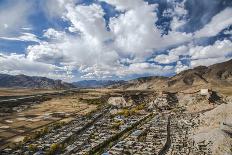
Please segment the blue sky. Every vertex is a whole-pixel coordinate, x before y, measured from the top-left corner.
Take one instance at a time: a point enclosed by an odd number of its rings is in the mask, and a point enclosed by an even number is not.
[[[161,76],[170,76],[178,73],[181,71],[201,65],[207,66],[216,63],[226,61],[232,58],[232,0],[226,0],[129,0],[23,0],[0,0],[0,73],[15,74],[24,74],[34,76],[46,76],[51,78],[60,79],[67,81],[74,81],[88,79],[129,79],[144,76],[160,75]]]

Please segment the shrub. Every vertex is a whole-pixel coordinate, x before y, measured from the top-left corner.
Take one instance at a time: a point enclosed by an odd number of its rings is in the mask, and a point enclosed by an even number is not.
[[[52,155],[57,153],[61,148],[61,145],[56,143],[55,143],[51,144],[51,145],[48,151],[47,152],[48,155]]]
[[[37,145],[31,144],[28,146],[29,151],[36,152],[38,149]]]

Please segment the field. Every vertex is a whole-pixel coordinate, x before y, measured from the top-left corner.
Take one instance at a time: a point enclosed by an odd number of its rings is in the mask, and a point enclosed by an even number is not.
[[[101,104],[101,100],[98,99],[102,97],[101,96],[105,94],[103,90],[103,92],[92,91],[94,92],[84,91],[82,93],[78,92],[71,95],[66,96],[62,96],[56,97],[48,101],[45,101],[39,104],[35,104],[24,110],[20,112],[15,112],[9,115],[1,116],[0,121],[0,140],[1,144],[9,144],[15,142],[21,141],[25,136],[31,133],[41,129],[51,124],[59,122],[69,122],[73,120],[77,116],[85,115],[93,111]],[[8,92],[7,95],[14,94],[14,92],[21,92],[17,94],[29,94],[29,89],[24,92],[21,90],[5,90],[4,93]],[[41,93],[41,91],[38,92]]]
[[[45,89],[28,89],[24,88],[26,89],[19,88],[21,89],[17,88],[19,89],[15,88],[0,88],[0,96],[14,96],[29,95],[39,94],[48,93],[56,92],[59,90]]]

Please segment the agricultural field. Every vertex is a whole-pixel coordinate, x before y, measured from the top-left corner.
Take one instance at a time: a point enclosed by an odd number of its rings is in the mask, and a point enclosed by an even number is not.
[[[20,111],[6,114],[1,116],[0,121],[0,143],[4,146],[5,144],[9,144],[21,141],[23,140],[25,136],[29,135],[34,132],[43,129],[44,127],[62,122],[63,123],[67,123],[73,120],[75,117],[85,115],[95,110],[101,103],[100,99],[104,93],[98,92],[94,92],[83,91],[82,93],[78,92],[75,92],[70,95],[61,96],[55,97],[50,100],[44,101],[40,103],[33,104],[27,108]],[[21,89],[20,94],[26,94],[29,92],[23,92]],[[13,94],[15,91],[10,92],[8,89],[8,94]]]
[[[48,89],[32,89],[24,88],[26,89],[20,88],[0,88],[0,96],[16,96],[31,95],[37,94],[50,93],[58,92],[58,90]]]

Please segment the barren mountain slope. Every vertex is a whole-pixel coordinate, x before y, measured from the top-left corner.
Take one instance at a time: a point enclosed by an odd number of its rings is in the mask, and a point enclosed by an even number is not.
[[[52,89],[60,89],[73,88],[74,86],[68,83],[66,83],[60,80],[55,80],[44,77],[31,76],[21,75],[16,75],[0,74],[0,87],[5,88],[35,88]]]
[[[120,88],[129,89],[145,89],[164,90],[168,90],[177,91],[196,88],[197,89],[204,87],[214,88],[215,87],[228,87],[232,86],[232,60],[229,61],[212,65],[208,67],[204,66],[199,66],[195,68],[183,71],[176,75],[172,77],[157,77],[159,76],[151,77],[145,77],[132,80],[121,86],[120,87]]]

